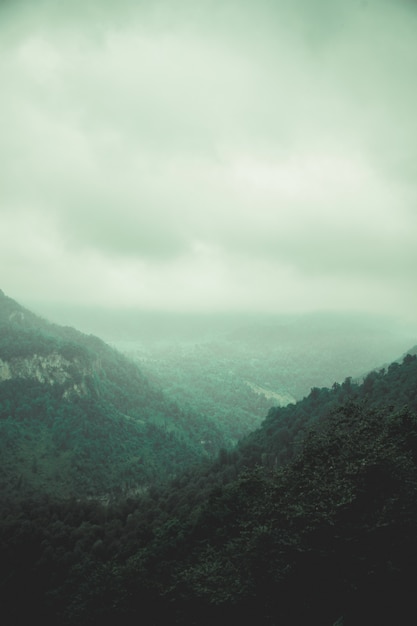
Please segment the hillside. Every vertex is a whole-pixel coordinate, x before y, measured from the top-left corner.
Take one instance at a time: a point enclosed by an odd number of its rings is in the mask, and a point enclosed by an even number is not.
[[[260,426],[271,406],[284,406],[303,399],[313,387],[331,386],[334,382],[342,383],[348,374],[359,377],[385,362],[390,363],[414,341],[415,335],[391,320],[376,316],[332,314],[276,315],[213,315],[171,314],[147,315],[132,312],[124,318],[115,312],[115,320],[123,319],[118,328],[104,327],[103,331],[114,338],[113,345],[136,361],[146,375],[163,388],[168,397],[181,406],[215,420],[224,429],[225,437],[233,444]]]
[[[163,485],[105,508],[97,503],[32,499],[11,504],[0,522],[1,570],[3,609],[17,625],[26,623],[23,608],[29,601],[33,614],[46,625],[60,623],[66,626],[111,623],[129,626],[139,620],[148,626],[170,623],[185,626],[207,626],[246,622],[267,626],[303,626],[307,623],[322,626],[389,626],[406,623],[415,603],[417,560],[417,356],[407,355],[402,362],[371,373],[360,383],[349,379],[330,388],[313,389],[307,398],[295,405],[271,410],[265,422],[232,452],[222,451],[215,462],[207,462]]]
[[[65,496],[114,496],[140,489],[155,481],[174,475],[188,465],[214,453],[223,443],[222,434],[211,421],[179,408],[177,404],[167,399],[157,385],[151,383],[134,363],[95,337],[85,335],[71,328],[54,325],[27,310],[0,292],[0,443],[1,449],[0,486],[3,497],[39,491],[46,494]]]
[[[373,370],[362,379],[354,380],[349,376],[341,383],[334,383],[331,388],[312,388],[310,394],[297,403],[283,407],[272,408],[259,429],[240,442],[240,452],[245,458],[245,462],[250,465],[263,462],[282,465],[294,459],[306,436],[313,427],[318,427],[336,411],[347,404],[358,403],[368,408],[379,409],[386,407],[409,407],[412,411],[417,412],[417,363],[415,355],[408,354],[403,357],[402,363],[394,362],[386,368]]]

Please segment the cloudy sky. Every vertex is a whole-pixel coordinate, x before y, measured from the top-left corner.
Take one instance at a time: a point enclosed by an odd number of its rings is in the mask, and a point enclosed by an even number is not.
[[[141,0],[0,0],[0,288],[19,301],[158,310],[293,312],[327,310],[382,312],[413,320],[417,307],[417,3],[413,0]]]

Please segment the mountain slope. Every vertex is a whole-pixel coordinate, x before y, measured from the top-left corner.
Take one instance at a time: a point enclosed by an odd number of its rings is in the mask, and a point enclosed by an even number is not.
[[[145,374],[160,385],[173,401],[198,413],[212,417],[219,423],[232,444],[260,426],[271,405],[285,406],[308,395],[312,387],[331,386],[335,381],[342,383],[347,373],[357,377],[385,362],[389,363],[413,341],[414,335],[392,321],[374,316],[332,314],[286,315],[255,315],[203,316],[162,314],[158,316],[130,313],[118,327],[126,337],[113,345],[136,360]]]
[[[168,623],[189,626],[250,622],[263,626],[319,624],[323,626],[389,626],[406,623],[414,609],[417,584],[417,414],[417,356],[408,356],[357,385],[348,379],[342,388],[313,390],[299,408],[302,413],[293,413],[300,429],[292,432],[297,442],[296,450],[281,468],[269,456],[280,457],[282,439],[273,435],[288,414],[273,410],[262,428],[247,439],[235,453],[222,453],[217,461],[178,477],[169,484],[105,508],[95,502],[28,500],[11,506],[0,521],[0,574],[3,610],[10,613],[10,623],[25,624],[27,603],[43,624],[91,626],[105,622],[129,626],[140,621],[151,626]]]
[[[178,406],[166,399],[160,389],[149,382],[136,365],[100,340],[92,336],[87,336],[71,328],[54,325],[38,317],[0,292],[0,440],[1,452],[0,485],[3,494],[15,495],[36,490],[60,496],[111,495],[142,488],[151,482],[174,474],[181,468],[195,462],[209,453],[201,442],[210,439],[214,449],[222,444],[221,436],[212,423],[180,410]]]
[[[348,376],[342,384],[334,383],[331,388],[312,388],[310,394],[295,404],[271,409],[261,427],[240,442],[240,452],[247,466],[252,466],[257,464],[282,465],[295,458],[305,437],[311,428],[317,426],[339,408],[347,403],[361,403],[367,408],[375,408],[391,406],[398,408],[407,405],[412,411],[417,411],[417,360],[415,355],[407,354],[400,363],[394,362],[386,368],[370,372],[362,381],[355,381]]]

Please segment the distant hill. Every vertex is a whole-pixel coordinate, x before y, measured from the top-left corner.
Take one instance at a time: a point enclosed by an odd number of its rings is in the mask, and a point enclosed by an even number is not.
[[[376,315],[343,314],[267,315],[215,315],[211,316],[160,314],[154,316],[132,312],[125,317],[120,312],[115,314],[115,320],[119,319],[119,337],[125,332],[126,338],[112,344],[137,362],[144,373],[165,391],[168,397],[181,406],[212,419],[222,430],[228,443],[232,445],[259,427],[272,406],[284,406],[307,397],[312,388],[341,384],[348,375],[362,378],[372,369],[381,367],[384,362],[390,363],[415,341],[415,334],[393,321]]]
[[[30,308],[60,322],[99,336],[118,349],[137,358],[143,370],[154,376],[167,389],[171,388],[170,396],[182,406],[188,392],[192,395],[191,401],[201,413],[206,409],[199,405],[199,397],[209,397],[204,392],[205,380],[212,380],[217,393],[221,387],[223,397],[214,398],[210,411],[222,406],[228,409],[234,405],[246,414],[244,420],[251,429],[255,428],[265,413],[263,406],[255,407],[256,399],[247,383],[280,395],[301,399],[315,386],[330,386],[335,382],[342,382],[346,376],[357,377],[385,363],[390,363],[416,342],[417,329],[414,323],[382,315],[350,312],[315,312],[300,314],[218,312],[209,314],[188,312],[150,311],[110,309],[44,304],[33,301]],[[249,420],[248,405],[256,420]],[[224,393],[229,385],[228,398]],[[233,394],[235,384],[238,392]]]
[[[323,626],[389,626],[406,623],[414,609],[417,584],[417,356],[407,354],[401,363],[393,362],[388,368],[370,372],[361,383],[348,378],[330,388],[313,388],[308,396],[296,404],[271,410],[265,422],[233,451],[221,450],[217,459],[179,474],[172,481],[105,506],[85,499],[29,498],[4,506],[0,520],[0,595],[3,613],[10,618],[8,623],[26,624],[28,605],[34,618],[46,625],[83,626],[106,623],[130,626],[139,621],[151,625],[205,626],[250,623],[262,626],[319,624]],[[45,382],[53,389],[64,389],[60,383]],[[103,373],[94,384],[100,389]],[[61,384],[71,388],[72,380]]]
[[[3,497],[37,491],[58,496],[109,496],[135,492],[155,481],[174,475],[181,469],[211,454],[223,444],[223,438],[213,423],[190,412],[183,411],[143,375],[138,366],[96,337],[83,334],[71,328],[55,325],[37,316],[0,291],[0,486]]]

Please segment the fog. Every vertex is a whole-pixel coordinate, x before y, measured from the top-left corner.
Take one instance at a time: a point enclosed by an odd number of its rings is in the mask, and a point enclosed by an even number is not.
[[[405,1],[331,2],[236,2],[227,0],[130,2],[77,1],[59,2],[46,1],[0,3],[0,78],[1,82],[0,259],[1,288],[10,296],[42,312],[79,310],[296,314],[324,311],[378,314],[414,324],[416,307],[417,159],[417,73],[417,4]]]

